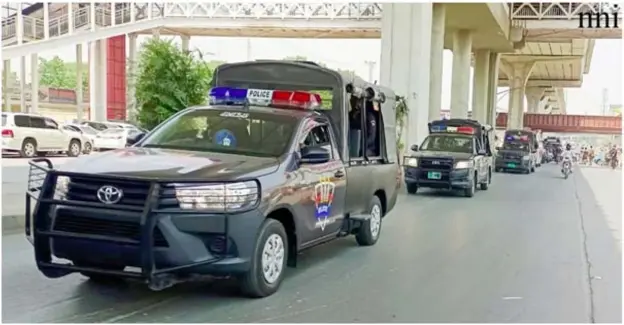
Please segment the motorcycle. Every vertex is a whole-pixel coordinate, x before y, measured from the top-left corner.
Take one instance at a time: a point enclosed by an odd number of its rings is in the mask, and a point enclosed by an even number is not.
[[[562,171],[563,175],[566,180],[571,172],[571,162],[568,160],[567,160],[563,162]]]
[[[609,164],[612,169],[616,169],[618,167],[619,163],[617,158],[611,158]]]

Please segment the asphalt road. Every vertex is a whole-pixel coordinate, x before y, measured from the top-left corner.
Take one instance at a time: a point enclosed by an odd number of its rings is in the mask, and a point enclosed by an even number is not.
[[[162,322],[450,322],[621,322],[622,293],[621,226],[621,172],[595,168],[577,169],[570,179],[562,180],[555,166],[545,166],[532,175],[497,174],[489,191],[478,191],[473,199],[428,193],[412,196],[402,195],[399,204],[384,221],[381,239],[374,247],[358,247],[353,238],[342,239],[303,253],[298,269],[291,269],[278,293],[265,299],[251,300],[237,296],[234,283],[227,281],[182,284],[162,292],[151,292],[140,284],[126,283],[107,287],[90,283],[79,274],[57,279],[46,279],[35,269],[31,246],[19,235],[3,236],[2,304],[3,322],[121,322],[125,323]]]

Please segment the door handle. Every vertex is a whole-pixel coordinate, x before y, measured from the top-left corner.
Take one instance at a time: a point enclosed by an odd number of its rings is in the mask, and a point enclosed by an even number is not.
[[[344,171],[340,170],[338,171],[333,175],[337,178],[341,178],[345,176],[345,175]]]

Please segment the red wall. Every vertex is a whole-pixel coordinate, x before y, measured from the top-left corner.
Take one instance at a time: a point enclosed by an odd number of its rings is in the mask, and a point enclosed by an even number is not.
[[[126,120],[126,35],[119,35],[121,36],[112,37],[107,40],[107,120]]]

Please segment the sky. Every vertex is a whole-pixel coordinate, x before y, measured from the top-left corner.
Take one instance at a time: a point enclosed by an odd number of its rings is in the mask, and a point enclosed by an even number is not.
[[[369,72],[367,61],[377,62],[373,74],[376,81],[379,77],[379,66],[381,41],[377,39],[354,39],[350,40],[316,39],[279,39],[257,38],[205,37],[192,37],[190,43],[191,49],[198,49],[206,53],[212,53],[207,59],[231,62],[260,59],[281,59],[288,56],[304,56],[313,61],[323,62],[329,67],[356,71],[354,72],[367,80]],[[608,104],[622,104],[622,40],[597,40],[595,46],[589,74],[585,75],[582,87],[566,89],[567,107],[568,114],[600,115],[602,111],[604,89],[608,89]],[[450,109],[450,103],[452,68],[452,51],[444,50],[442,109]],[[75,61],[75,48],[72,46],[39,53],[41,57],[49,59],[58,54],[65,61]],[[498,107],[505,109],[508,105],[508,96],[500,95]],[[19,58],[11,61],[12,71],[19,71]],[[87,62],[87,50],[83,54],[83,61]],[[146,36],[140,36],[139,41],[145,40]],[[27,59],[27,71],[31,70]],[[338,50],[349,47],[350,51]],[[499,92],[505,90],[501,87]],[[176,42],[181,42],[176,37]]]

